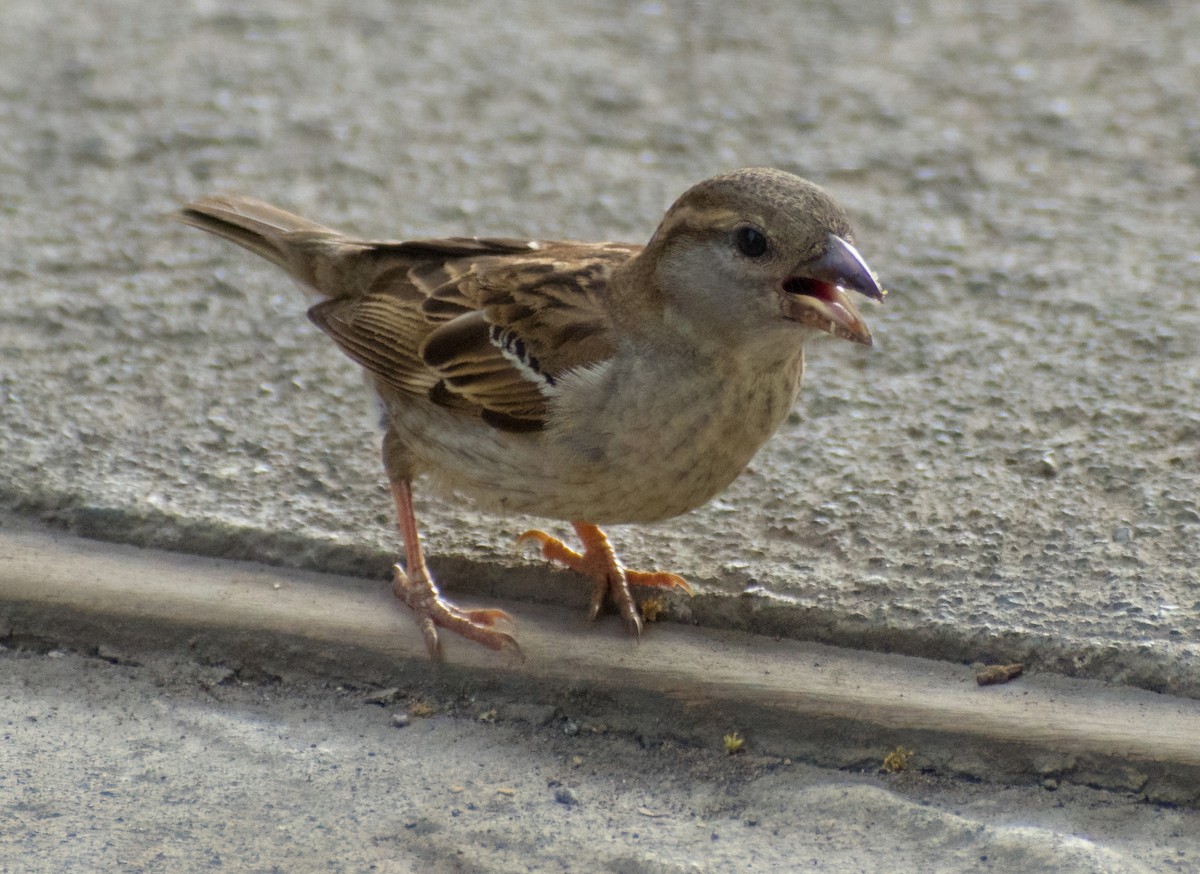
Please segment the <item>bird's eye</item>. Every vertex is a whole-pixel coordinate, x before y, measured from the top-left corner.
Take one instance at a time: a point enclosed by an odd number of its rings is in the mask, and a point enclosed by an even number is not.
[[[767,239],[763,233],[756,228],[746,225],[738,228],[735,233],[735,242],[740,252],[747,257],[758,258],[767,251]]]

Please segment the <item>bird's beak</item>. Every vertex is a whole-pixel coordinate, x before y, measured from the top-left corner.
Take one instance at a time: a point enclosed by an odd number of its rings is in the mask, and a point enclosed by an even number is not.
[[[872,346],[871,334],[847,292],[854,291],[881,302],[885,293],[855,248],[839,236],[830,233],[826,253],[802,265],[782,283],[782,307],[785,318],[825,331],[837,337]]]

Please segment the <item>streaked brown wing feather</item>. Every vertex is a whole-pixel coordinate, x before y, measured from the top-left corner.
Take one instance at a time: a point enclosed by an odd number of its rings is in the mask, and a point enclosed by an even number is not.
[[[491,326],[481,311],[473,310],[435,328],[426,338],[420,352],[427,367],[442,378],[446,392],[479,408],[540,424],[545,414],[545,396],[539,383],[514,365],[490,339]]]
[[[398,296],[376,294],[358,297],[336,298],[320,302],[309,309],[308,317],[335,341],[348,356],[372,373],[380,381],[401,392],[423,396],[438,382],[438,377],[427,368],[416,350],[430,327],[417,308]]]
[[[497,258],[471,264],[471,269],[432,290],[422,309],[442,313],[462,303],[475,306],[469,315],[459,316],[432,331],[421,351],[428,365],[448,376],[446,389],[479,405],[485,412],[515,418],[522,426],[541,427],[547,411],[548,389],[568,370],[605,360],[616,350],[605,297],[611,272],[639,251],[637,247],[607,244],[544,243],[539,252],[518,258]],[[484,416],[498,427],[508,427],[493,416]]]
[[[320,303],[310,309],[310,316],[347,354],[389,387],[462,412],[475,414],[504,430],[536,430],[543,426],[548,404],[547,388],[569,369],[603,361],[615,351],[606,304],[607,283],[612,271],[639,251],[639,247],[610,244],[536,243],[515,240],[474,238],[367,244],[360,256],[374,269],[354,285],[360,292]]]
[[[554,378],[571,369],[605,360],[615,351],[611,322],[606,304],[608,281],[613,271],[639,251],[640,247],[615,244],[564,247],[564,251],[548,250],[545,258],[534,265],[510,264],[481,276],[480,304],[488,321],[525,348],[525,355],[536,360],[538,370]]]

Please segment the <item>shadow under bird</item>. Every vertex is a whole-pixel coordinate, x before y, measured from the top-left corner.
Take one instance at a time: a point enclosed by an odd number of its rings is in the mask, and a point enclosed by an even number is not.
[[[880,301],[885,293],[853,245],[846,212],[820,186],[772,168],[747,168],[717,176],[691,187],[670,208],[647,245],[484,238],[454,238],[388,242],[355,239],[247,196],[212,196],[188,204],[177,217],[267,258],[318,299],[308,317],[365,370],[384,408],[383,462],[397,510],[406,561],[394,567],[394,592],[415,614],[431,657],[440,656],[439,627],[496,649],[519,648],[506,612],[460,608],[441,595],[424,562],[412,500],[412,482],[420,474],[496,513],[524,513],[571,522],[583,546],[581,554],[539,530],[520,536],[537,543],[545,556],[592,578],[591,617],[610,600],[632,633],[640,633],[643,619],[630,585],[690,589],[681,576],[625,569],[598,524],[658,522],[701,506],[730,484],[788,415],[800,388],[806,341],[824,333],[870,346],[872,337],[852,299],[852,292]]]

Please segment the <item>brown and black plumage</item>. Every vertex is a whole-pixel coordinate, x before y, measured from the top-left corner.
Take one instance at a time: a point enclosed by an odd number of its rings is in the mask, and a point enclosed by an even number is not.
[[[228,239],[272,261],[319,299],[309,317],[368,373],[386,409],[384,461],[396,502],[407,562],[395,571],[395,592],[415,611],[431,653],[439,653],[437,627],[445,627],[494,648],[517,645],[514,637],[494,626],[508,616],[498,611],[464,611],[441,597],[424,564],[412,508],[411,482],[422,473],[498,512],[527,513],[572,521],[586,549],[579,555],[540,531],[522,535],[541,544],[544,554],[586,573],[594,579],[592,616],[609,597],[632,630],[641,630],[641,617],[629,584],[687,587],[677,575],[627,571],[596,524],[657,521],[695,508],[727,486],[787,415],[800,385],[804,341],[822,332],[869,345],[872,339],[848,293],[882,299],[883,292],[852,245],[844,211],[816,185],[777,170],[746,169],[716,177],[691,188],[671,208],[647,245],[476,238],[383,242],[356,240],[256,200],[235,195],[200,199],[180,212],[180,220]]]

